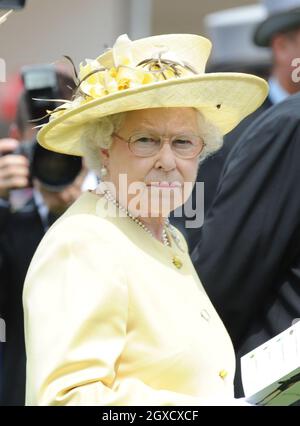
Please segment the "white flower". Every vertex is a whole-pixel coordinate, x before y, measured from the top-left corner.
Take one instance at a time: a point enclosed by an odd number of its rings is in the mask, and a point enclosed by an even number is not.
[[[133,66],[135,65],[133,60],[132,49],[132,41],[128,38],[127,34],[122,34],[124,35],[119,36],[116,41],[112,49],[112,53],[114,62],[114,66],[117,68],[121,65]]]

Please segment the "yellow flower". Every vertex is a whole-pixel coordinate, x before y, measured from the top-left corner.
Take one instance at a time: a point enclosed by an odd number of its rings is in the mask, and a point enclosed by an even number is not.
[[[130,82],[131,84],[130,80],[126,79],[122,79],[118,81],[118,90],[124,90],[129,88],[130,86]]]
[[[138,68],[130,68],[126,66],[119,66],[118,71],[116,78],[117,82],[124,80],[137,84],[142,84],[142,83],[144,76],[143,70]]]
[[[81,82],[80,88],[84,94],[93,98],[103,97],[106,93],[105,86],[105,79],[104,75],[105,71],[100,63],[96,60],[86,59],[86,64],[81,63],[80,65],[79,78]],[[90,73],[94,73],[88,77],[87,77]]]
[[[118,91],[118,84],[116,80],[116,79],[111,76],[109,71],[105,71],[103,74],[104,78],[104,84],[105,94],[113,93]]]
[[[156,81],[156,79],[154,75],[152,73],[148,72],[144,72],[143,80],[142,84],[150,84]]]
[[[98,59],[87,59],[85,60],[86,64],[82,63],[80,63],[80,68],[79,73],[81,78],[93,70],[97,69],[101,67],[101,64],[96,60]]]
[[[101,64],[96,60],[94,60],[86,59],[86,65],[80,64],[79,78],[81,82],[84,78],[87,83],[92,84],[102,83],[103,79],[102,75],[103,73],[102,68],[103,68]],[[92,73],[88,78],[87,75],[91,73]]]
[[[101,97],[105,95],[105,87],[101,84],[97,83],[93,85],[92,85],[89,90],[88,94],[93,98],[97,98]]]
[[[134,58],[134,52],[132,48],[132,43],[127,35],[122,35],[117,40],[112,49],[112,53],[114,64],[110,69],[105,69],[97,59],[86,59],[85,63],[80,64],[79,74],[81,94],[78,90],[78,96],[65,107],[68,109],[75,108],[87,102],[119,91],[142,86],[167,79],[171,79],[176,78],[173,68],[168,67],[161,73],[161,66],[152,64],[151,71],[141,66],[136,67],[137,58]],[[161,55],[157,55],[152,58],[158,61]],[[181,74],[185,75],[185,69],[180,70]],[[64,111],[58,111],[54,114],[62,114]],[[166,67],[162,63],[162,68]]]
[[[117,69],[114,67],[112,67],[109,71],[109,73],[112,78],[116,78],[118,73]]]

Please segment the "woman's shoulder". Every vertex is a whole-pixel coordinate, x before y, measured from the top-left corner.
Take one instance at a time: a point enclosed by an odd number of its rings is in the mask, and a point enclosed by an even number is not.
[[[119,243],[121,238],[120,233],[113,224],[102,215],[97,214],[97,205],[99,198],[95,194],[83,193],[75,202],[48,230],[42,239],[34,255],[33,260],[43,258],[47,258],[55,252],[64,256],[73,254],[79,250],[84,250],[91,253],[91,246],[96,254],[102,251],[113,252],[115,242]]]
[[[74,262],[78,265],[93,265],[94,269],[101,268],[103,271],[105,265],[106,270],[113,270],[118,262],[114,255],[115,251],[115,241],[119,242],[118,232],[114,228],[112,223],[96,214],[97,202],[97,198],[88,200],[81,196],[52,226],[47,232],[41,241],[34,255],[29,268],[27,276],[27,282],[36,271],[40,271],[50,264],[55,268],[61,267],[62,263],[69,264]],[[112,238],[114,231],[117,235]]]
[[[57,238],[58,235],[70,234],[69,237],[81,235],[81,236],[100,233],[100,235],[104,236],[112,231],[113,225],[102,212],[103,209],[100,197],[90,191],[82,194],[56,222],[52,226],[47,233],[48,236],[55,234]]]

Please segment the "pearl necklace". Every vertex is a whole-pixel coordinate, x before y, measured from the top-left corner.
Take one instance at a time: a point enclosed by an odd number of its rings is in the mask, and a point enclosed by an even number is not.
[[[107,200],[113,203],[118,209],[122,211],[131,219],[148,233],[154,238],[155,238],[153,234],[144,223],[143,223],[136,217],[131,214],[126,208],[119,204],[119,203],[114,197],[109,190],[105,189],[103,194]],[[165,246],[170,246],[170,242],[166,232],[165,227],[162,232],[162,241]],[[166,222],[166,226],[169,226],[169,222],[167,218]]]

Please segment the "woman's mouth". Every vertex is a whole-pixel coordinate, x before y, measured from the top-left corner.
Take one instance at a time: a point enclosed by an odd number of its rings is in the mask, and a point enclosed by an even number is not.
[[[172,188],[181,188],[182,186],[183,185],[179,182],[172,182],[163,181],[159,182],[152,182],[146,185],[148,186],[158,188],[167,188],[165,189]]]

